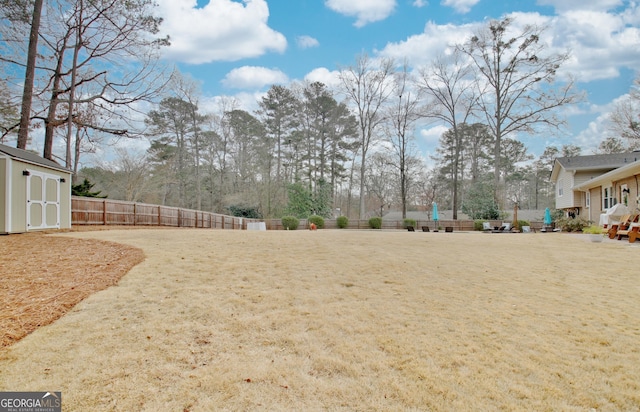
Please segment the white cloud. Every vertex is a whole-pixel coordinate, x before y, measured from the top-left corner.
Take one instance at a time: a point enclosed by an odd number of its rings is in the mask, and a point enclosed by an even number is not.
[[[455,44],[463,42],[475,29],[479,27],[479,24],[469,25],[457,25],[451,24],[439,25],[433,22],[427,22],[423,33],[411,36],[404,41],[396,43],[389,43],[381,50],[377,53],[382,57],[390,57],[400,61],[407,59],[411,65],[416,66],[430,64],[437,56],[450,53]]]
[[[589,114],[596,115],[595,119],[589,123],[587,128],[579,133],[576,137],[577,144],[587,149],[594,151],[602,141],[608,137],[619,137],[613,132],[612,127],[611,115],[620,104],[631,101],[629,94],[624,94],[605,105],[589,105]]]
[[[608,135],[608,120],[609,114],[607,113],[599,116],[595,119],[587,124],[587,128],[580,132],[576,137],[571,139],[570,144],[574,144],[582,148],[582,154],[592,154],[596,152],[600,144]]]
[[[196,0],[158,0],[160,14],[164,20],[161,26],[162,34],[168,34],[172,45],[164,50],[164,55],[167,59],[194,64],[206,63],[216,61],[235,61],[240,59],[260,56],[269,52],[284,52],[287,46],[286,38],[280,33],[270,28],[267,23],[269,12],[266,0],[246,0],[242,3],[230,0],[210,0],[206,7],[196,8]]]
[[[303,49],[311,48],[319,46],[319,41],[311,36],[303,35],[304,36],[299,36],[296,38],[298,46],[299,47]]]
[[[619,14],[588,10],[574,10],[563,13],[552,20],[551,31],[553,38],[553,46],[560,50],[568,49],[571,53],[571,60],[562,68],[562,72],[572,72],[579,81],[584,82],[600,79],[614,78],[618,76],[620,67],[627,67],[635,70],[640,64],[640,29],[635,21],[635,27],[629,26],[627,15],[637,15],[639,7],[635,5],[634,9],[628,9]]]
[[[546,16],[535,13],[514,12],[506,16],[514,19],[511,29],[514,33],[521,32],[525,25],[536,25],[547,28],[540,39],[546,48],[545,53],[570,53],[570,59],[559,69],[559,78],[564,79],[571,75],[580,82],[614,78],[618,77],[620,68],[624,67],[636,70],[640,65],[640,28],[637,23],[640,19],[640,5],[635,4],[616,13],[587,10],[572,10],[556,16]],[[478,22],[460,25],[448,24],[440,25],[429,21],[425,26],[424,32],[409,37],[403,41],[387,44],[383,49],[376,51],[381,57],[391,57],[400,61],[406,58],[414,66],[428,64],[438,55],[450,53],[454,44],[463,42],[486,22]]]
[[[338,13],[348,16],[352,16],[357,18],[355,25],[357,27],[362,27],[369,23],[384,20],[394,11],[396,4],[396,0],[325,0],[325,5],[332,10]]]
[[[414,0],[413,5],[415,7],[420,8],[424,7],[428,5],[428,2],[424,0]]]
[[[337,71],[330,71],[322,66],[321,68],[317,68],[308,73],[303,79],[310,82],[320,82],[326,85],[331,88],[336,88],[340,85],[339,72]]]
[[[229,72],[222,81],[223,85],[228,88],[243,89],[259,89],[267,85],[288,83],[289,80],[286,74],[279,70],[253,66],[245,66],[236,68]]]
[[[463,14],[469,12],[473,6],[474,6],[481,0],[442,0],[441,4],[444,6],[451,7],[459,13]]]
[[[444,125],[437,125],[432,127],[425,127],[419,129],[420,143],[425,144],[431,147],[435,147],[439,145],[439,139],[449,128]]]

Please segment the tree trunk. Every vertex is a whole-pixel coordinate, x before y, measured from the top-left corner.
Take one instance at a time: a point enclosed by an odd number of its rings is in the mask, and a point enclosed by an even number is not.
[[[366,153],[363,149],[361,157],[360,174],[360,188],[359,211],[359,219],[362,220],[365,216],[365,180],[366,168],[365,163],[366,157]]]
[[[25,81],[23,91],[21,113],[20,123],[17,142],[17,147],[21,149],[25,149],[28,141],[28,137],[30,122],[33,91],[33,87],[35,76],[35,69],[37,53],[37,47],[39,31],[43,0],[35,0],[29,39],[27,62],[25,73]]]
[[[78,19],[78,24],[76,30],[76,36],[73,57],[71,75],[71,83],[69,91],[67,126],[66,158],[65,168],[71,169],[72,165],[72,155],[71,150],[72,144],[73,120],[74,102],[76,86],[78,54],[82,45],[81,32],[79,21],[81,20],[82,8],[79,10],[80,16]],[[79,156],[79,150],[77,150],[76,156]]]

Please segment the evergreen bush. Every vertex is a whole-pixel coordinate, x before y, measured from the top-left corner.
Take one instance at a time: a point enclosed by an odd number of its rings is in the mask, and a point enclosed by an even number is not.
[[[227,208],[229,212],[232,216],[253,219],[262,219],[262,215],[257,208],[253,206],[243,205],[231,205]]]
[[[285,230],[295,230],[298,228],[299,224],[299,219],[294,216],[286,216],[282,218],[282,223]]]
[[[311,215],[310,217],[309,215],[308,222],[309,224],[313,223],[316,225],[317,229],[321,229],[324,228],[324,218],[318,215]]]
[[[403,220],[403,228],[405,229],[410,226],[414,227],[415,229],[416,225],[416,221],[415,219],[411,219],[407,218]]]
[[[347,228],[349,220],[348,219],[346,216],[339,216],[336,220],[337,227],[341,229]]]
[[[85,178],[82,183],[76,185],[72,185],[72,195],[77,196],[97,198],[107,198],[107,195],[100,195],[101,191],[90,191],[96,185],[92,183],[86,178]]]
[[[483,231],[484,229],[483,225],[486,220],[478,219],[479,220],[474,220],[474,231]]]
[[[526,220],[518,220],[517,222],[519,231],[522,232],[523,225],[524,226],[531,226],[530,222]]]
[[[369,219],[368,223],[370,228],[373,229],[381,229],[382,227],[382,218],[380,217],[373,217]]]

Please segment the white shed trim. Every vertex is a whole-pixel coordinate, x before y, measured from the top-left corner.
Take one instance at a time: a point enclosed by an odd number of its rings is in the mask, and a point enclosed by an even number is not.
[[[8,198],[12,192],[12,157],[4,155],[0,152],[0,157],[6,158],[5,167],[6,167],[5,174],[7,177],[5,184],[5,194],[4,198],[8,200]],[[11,217],[12,215],[11,202],[5,200],[5,215],[4,219],[5,225],[5,232],[10,233],[12,228],[11,227],[12,221]]]

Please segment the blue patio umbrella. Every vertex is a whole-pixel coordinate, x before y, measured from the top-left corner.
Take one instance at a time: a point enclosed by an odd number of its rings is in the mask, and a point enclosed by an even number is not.
[[[438,211],[437,205],[436,202],[433,202],[432,206],[433,204],[432,218],[435,222],[435,228],[437,231],[437,221],[439,220]]]
[[[547,208],[545,210],[544,220],[544,224],[547,226],[551,225],[552,221],[551,217],[550,210],[551,209]]]

